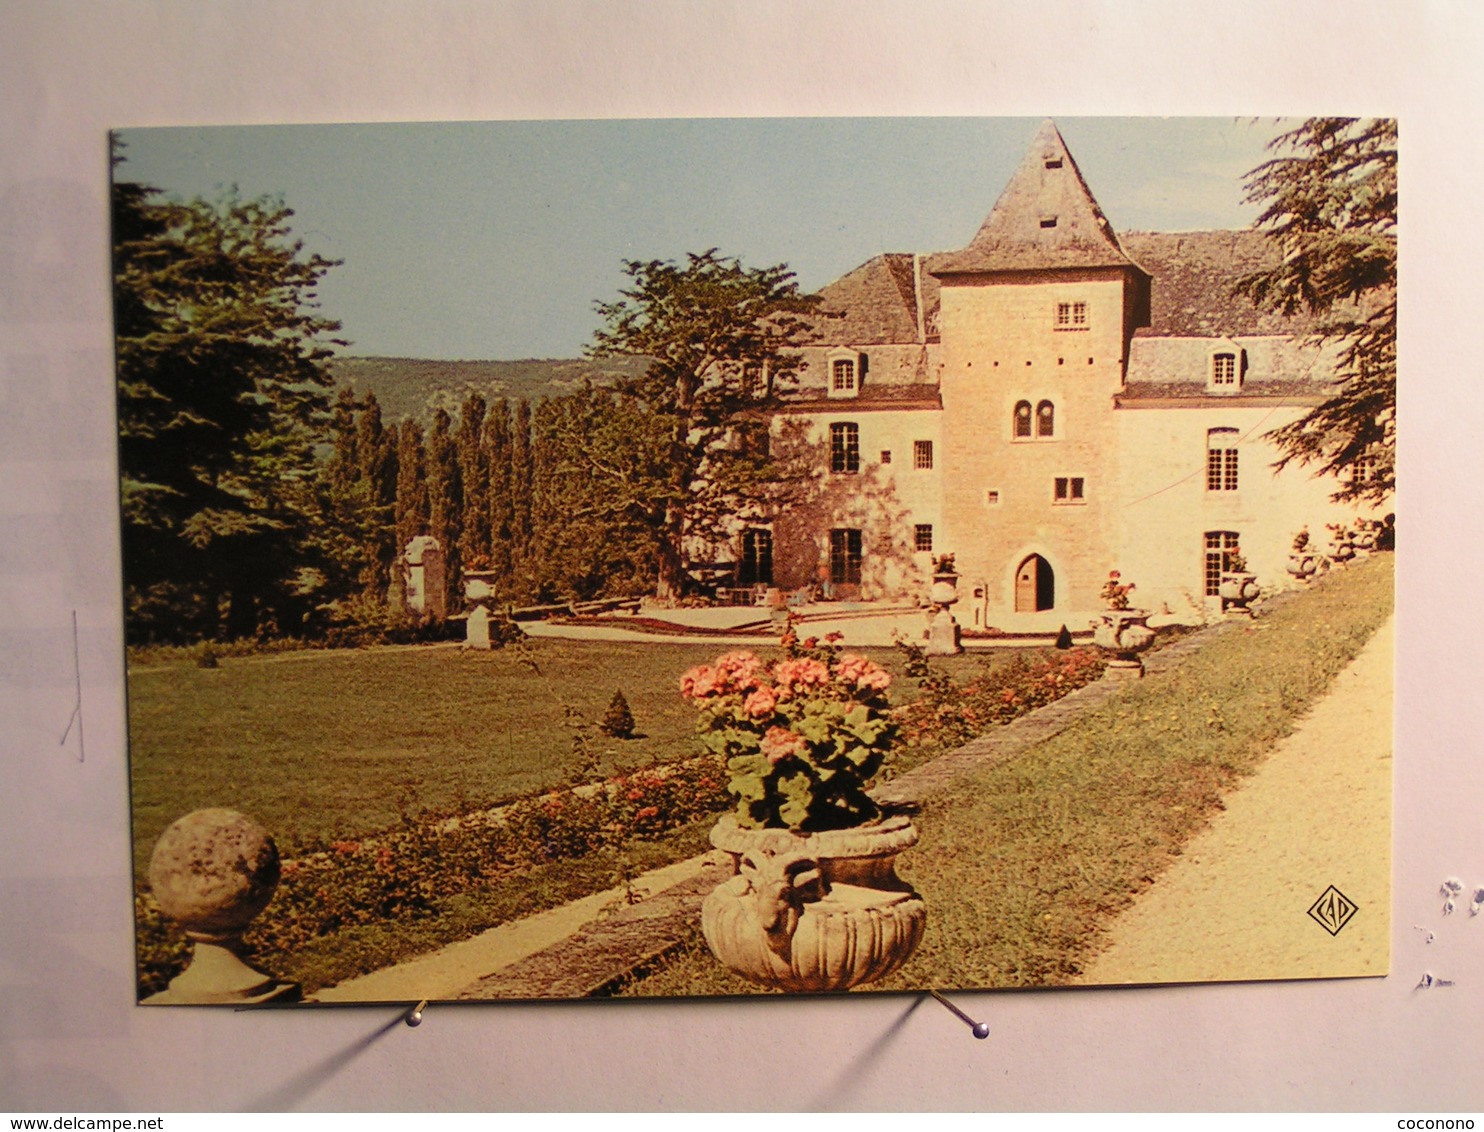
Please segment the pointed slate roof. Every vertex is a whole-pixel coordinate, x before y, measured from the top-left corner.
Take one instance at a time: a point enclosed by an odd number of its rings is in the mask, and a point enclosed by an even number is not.
[[[1106,217],[1093,197],[1055,124],[1049,118],[1040,128],[1021,163],[972,241],[962,250],[929,257],[925,268],[935,275],[1073,268],[1122,267],[1144,272],[1126,254]]]
[[[914,280],[913,255],[909,253],[887,253],[873,258],[822,289],[821,315],[815,318],[810,341],[860,345],[916,342],[918,337],[918,288]],[[939,283],[924,271],[921,278],[921,296],[924,322],[929,329],[935,326]]]

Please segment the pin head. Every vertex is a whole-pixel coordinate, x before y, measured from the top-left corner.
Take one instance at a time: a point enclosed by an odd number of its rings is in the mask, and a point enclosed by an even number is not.
[[[984,1022],[980,1022],[973,1025],[972,1030],[973,1036],[977,1039],[985,1039],[989,1036],[990,1030],[989,1024]]]

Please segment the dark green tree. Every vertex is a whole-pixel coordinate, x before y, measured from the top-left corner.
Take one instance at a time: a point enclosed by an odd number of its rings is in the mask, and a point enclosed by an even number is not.
[[[537,517],[534,506],[534,479],[535,463],[532,434],[532,407],[527,399],[517,401],[511,429],[510,470],[509,476],[511,532],[510,549],[516,597],[521,600],[533,600],[540,591],[542,568],[532,552]]]
[[[483,396],[473,392],[464,399],[454,440],[463,490],[459,526],[459,558],[465,569],[477,562],[488,564],[490,548],[489,511],[490,473],[483,437],[487,405]]]
[[[802,361],[795,350],[819,300],[800,293],[791,271],[783,265],[750,270],[713,248],[683,262],[624,262],[630,285],[616,302],[597,304],[604,322],[590,350],[594,356],[629,355],[652,361],[644,375],[619,383],[619,392],[653,421],[666,440],[658,478],[640,483],[628,480],[600,458],[592,461],[591,473],[631,506],[644,512],[657,535],[656,596],[669,600],[682,594],[688,582],[686,548],[692,539],[716,540],[733,520],[764,509],[778,496],[783,470],[768,457],[769,412],[779,391],[795,380]]]
[[[459,572],[459,543],[462,508],[462,485],[457,452],[452,433],[452,420],[448,412],[440,408],[434,412],[433,426],[428,435],[426,447],[426,483],[429,533],[438,540],[444,551],[444,590],[445,608],[455,612],[461,606],[454,600]]]
[[[500,398],[488,409],[483,432],[483,445],[488,476],[487,508],[490,543],[490,567],[497,575],[495,584],[500,598],[510,601],[514,596],[514,580],[515,560],[513,552],[514,528],[511,457],[511,416],[508,402]]]
[[[586,385],[570,394],[541,402],[533,419],[533,493],[536,522],[533,560],[539,563],[542,600],[639,594],[654,586],[657,537],[652,522],[655,510],[645,485],[665,482],[667,436],[655,419],[618,393]],[[616,491],[615,481],[630,485],[628,490]]]
[[[363,595],[368,598],[383,602],[388,592],[392,562],[395,551],[395,509],[397,474],[396,431],[384,429],[379,402],[373,393],[367,393],[357,421],[357,453],[360,463],[359,478],[365,484],[371,513],[366,534],[367,540],[363,556],[366,572],[362,579]]]
[[[339,324],[317,315],[317,285],[334,262],[305,252],[290,230],[291,211],[276,199],[172,202],[150,187],[120,180],[112,187],[113,261],[124,554],[130,634],[136,640],[300,631],[323,595],[315,592],[314,549],[317,447],[325,437],[331,381],[325,369]]]
[[[1333,394],[1303,417],[1270,433],[1283,451],[1280,468],[1291,462],[1316,465],[1341,481],[1335,499],[1379,501],[1393,493],[1395,482],[1397,182],[1397,123],[1391,119],[1312,118],[1273,139],[1268,149],[1274,155],[1247,175],[1247,199],[1264,208],[1257,223],[1280,248],[1279,265],[1241,280],[1238,288],[1260,305],[1289,314],[1306,312],[1318,318],[1315,335],[1338,350],[1338,380]]]
[[[429,509],[422,428],[416,421],[408,418],[397,429],[396,459],[397,471],[394,501],[394,541],[391,574],[391,604],[396,608],[405,609],[405,578],[401,565],[401,557],[411,539],[428,528]]]

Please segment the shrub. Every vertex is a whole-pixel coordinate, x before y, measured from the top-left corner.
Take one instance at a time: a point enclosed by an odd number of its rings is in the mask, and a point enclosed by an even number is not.
[[[635,721],[623,692],[619,690],[613,695],[599,728],[608,736],[624,739],[633,739]]]

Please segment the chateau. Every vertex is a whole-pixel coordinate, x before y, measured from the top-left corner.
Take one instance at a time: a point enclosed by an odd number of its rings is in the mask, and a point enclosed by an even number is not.
[[[817,583],[838,598],[922,597],[934,556],[953,553],[960,576],[958,618],[966,629],[1045,629],[1101,606],[1099,592],[1113,569],[1137,585],[1136,604],[1176,619],[1199,620],[1219,609],[1218,580],[1236,547],[1265,588],[1283,587],[1292,538],[1305,525],[1321,547],[1327,522],[1353,522],[1356,509],[1330,502],[1337,484],[1298,464],[1274,473],[1278,452],[1265,435],[1322,402],[1334,378],[1334,356],[1304,340],[1308,319],[1267,313],[1231,293],[1236,278],[1272,264],[1274,250],[1256,230],[1116,234],[1107,221],[1054,124],[1047,121],[977,234],[960,250],[932,255],[886,254],[870,261],[823,289],[825,316],[816,319],[800,382],[774,421],[775,445],[791,437],[823,465],[811,498],[740,534],[738,579],[792,589]]]

